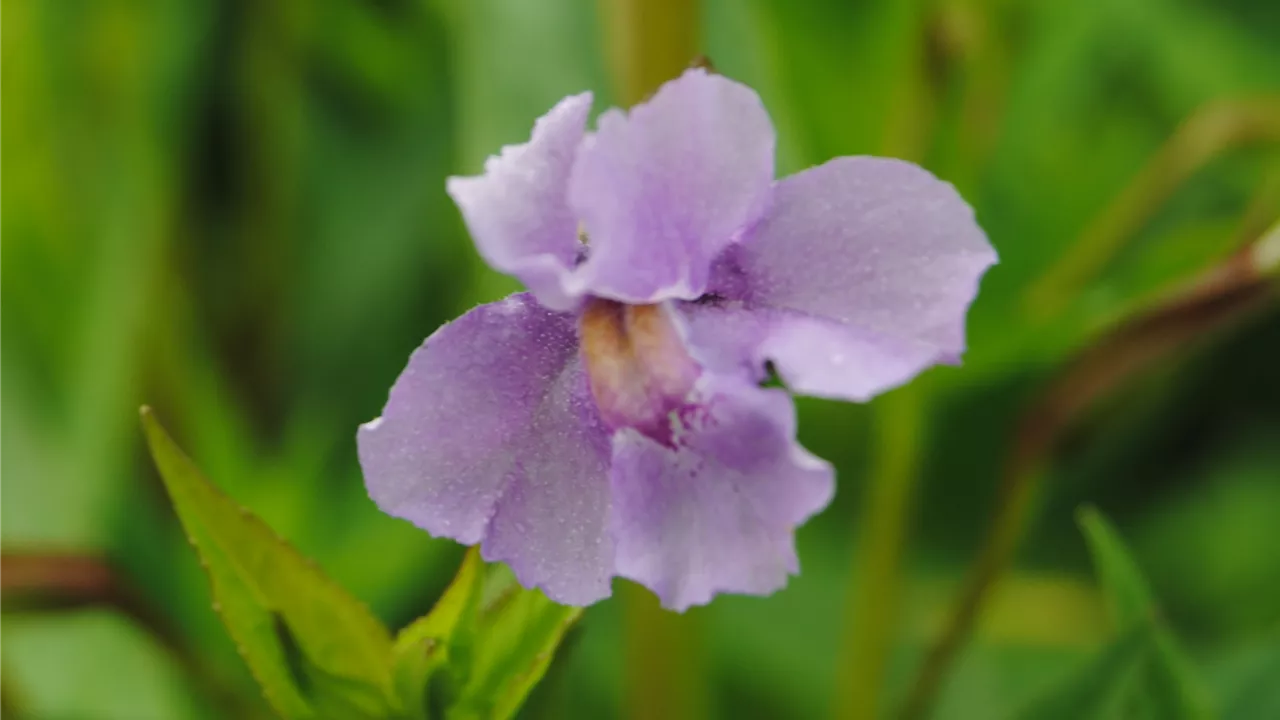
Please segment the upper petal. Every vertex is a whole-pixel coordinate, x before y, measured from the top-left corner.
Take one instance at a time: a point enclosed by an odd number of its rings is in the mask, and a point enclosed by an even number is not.
[[[608,595],[614,551],[606,529],[609,503],[608,462],[610,444],[588,395],[578,355],[574,317],[545,310],[530,295],[520,294],[473,310],[434,333],[414,355],[396,383],[381,418],[362,426],[358,435],[359,456],[370,495],[383,511],[409,520],[433,534],[469,544],[480,542],[486,559],[507,561],[524,584],[542,586],[553,600],[583,605]]]
[[[718,592],[768,594],[784,586],[788,575],[799,570],[793,540],[795,527],[829,503],[834,489],[831,466],[811,455],[795,442],[795,413],[791,400],[783,390],[762,389],[735,376],[704,374],[696,404],[684,413],[674,448],[663,445],[631,429],[614,435],[612,473],[613,501],[611,521],[616,547],[617,573],[652,588],[667,608],[679,610],[707,602]]]
[[[711,261],[740,231],[760,217],[767,203],[773,174],[775,136],[770,120],[755,92],[741,84],[695,68],[663,86],[650,101],[634,107],[628,114],[613,109],[600,117],[596,134],[585,142],[574,165],[569,186],[569,203],[583,222],[589,236],[590,252],[576,279],[578,287],[598,296],[634,303],[651,303],[673,298],[694,299],[704,290]]]
[[[766,335],[770,358],[787,381],[805,392],[860,400],[903,381],[933,363],[957,361],[964,349],[964,319],[981,277],[997,258],[969,207],[951,186],[910,162],[879,158],[846,156],[777,182],[770,212],[743,241],[719,259],[713,290],[743,302],[746,309],[766,309],[772,313],[762,323],[774,331]],[[867,363],[874,365],[877,381],[860,383],[843,375]],[[864,359],[851,358],[854,353],[868,353]]]
[[[549,308],[566,311],[574,306],[576,299],[564,286],[584,249],[577,238],[578,221],[566,202],[569,177],[582,138],[592,101],[590,92],[565,98],[536,123],[529,143],[505,147],[500,155],[488,158],[483,176],[448,178],[447,189],[459,208],[481,255],[495,268],[518,278]]]

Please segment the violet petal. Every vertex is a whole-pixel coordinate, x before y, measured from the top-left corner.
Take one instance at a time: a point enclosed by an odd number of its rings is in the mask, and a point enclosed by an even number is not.
[[[717,262],[711,290],[739,302],[725,307],[765,313],[754,323],[761,347],[742,347],[742,362],[774,361],[784,380],[798,392],[860,401],[906,381],[931,364],[957,361],[964,350],[964,321],[982,275],[997,259],[968,206],[951,187],[915,165],[900,160],[846,156],[777,182],[770,212],[741,243],[730,248]],[[691,344],[713,354],[715,340],[691,336]],[[710,324],[691,317],[690,324],[712,330]]]
[[[920,369],[939,362],[937,347],[909,338],[876,332],[793,311],[731,303],[704,305],[682,303],[681,309],[691,354],[700,364],[717,372],[737,372],[763,381],[765,362],[773,362],[788,388],[795,393],[862,401],[909,381]]]
[[[432,534],[470,544],[481,542],[485,559],[507,561],[525,586],[540,586],[556,601],[585,605],[608,595],[614,551],[606,528],[609,503],[609,440],[590,399],[577,351],[575,317],[544,310],[531,295],[522,293],[472,310],[434,333],[414,354],[394,386],[382,417],[359,428],[359,454],[369,494],[384,512],[409,520]]]
[[[614,109],[600,116],[597,132],[583,143],[569,181],[569,200],[589,234],[590,254],[576,277],[580,289],[599,296],[637,304],[698,297],[706,286],[711,260],[764,212],[772,180],[775,137],[771,123],[756,93],[742,84],[695,69],[661,87],[652,99],[624,113]]]
[[[500,155],[488,158],[483,176],[448,178],[447,190],[460,209],[479,252],[493,268],[517,277],[550,309],[567,310],[574,308],[578,298],[564,287],[584,248],[578,239],[578,220],[567,205],[568,178],[583,136],[593,97],[589,92],[565,98],[536,123],[529,143],[505,147]]]
[[[811,455],[795,442],[796,421],[792,401],[782,389],[763,389],[732,376],[703,375],[696,407],[686,411],[675,449],[666,447],[631,429],[614,435],[611,481],[613,489],[612,524],[616,545],[618,574],[649,586],[668,608],[679,610],[707,602],[718,592],[770,594],[783,586],[789,574],[799,571],[794,545],[794,528],[828,504],[834,491],[832,466]]]

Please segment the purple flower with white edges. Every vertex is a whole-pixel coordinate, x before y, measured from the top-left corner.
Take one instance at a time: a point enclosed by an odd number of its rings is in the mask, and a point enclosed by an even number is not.
[[[589,93],[567,97],[536,123],[530,141],[489,159],[481,176],[449,179],[448,186],[482,255],[495,268],[519,278],[530,291],[476,308],[438,330],[416,351],[394,386],[382,416],[361,427],[357,441],[368,490],[380,508],[437,535],[480,546],[485,560],[507,562],[521,582],[564,604],[585,605],[609,596],[613,576],[628,577],[654,590],[666,607],[681,610],[724,592],[769,594],[798,570],[794,529],[830,502],[834,470],[797,444],[794,403],[784,389],[762,387],[770,363],[791,391],[859,402],[901,384],[933,364],[958,362],[964,347],[964,318],[982,275],[997,257],[954,188],[907,161],[846,156],[775,182],[773,127],[755,91],[723,77],[692,69],[631,111],[608,110],[588,133]]]

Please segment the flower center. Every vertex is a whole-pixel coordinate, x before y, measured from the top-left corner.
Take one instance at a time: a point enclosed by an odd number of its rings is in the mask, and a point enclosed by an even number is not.
[[[588,301],[581,316],[581,349],[592,392],[603,419],[613,429],[630,427],[665,445],[672,445],[673,414],[682,408],[701,370],[688,354],[678,329],[666,308],[659,305],[629,305],[596,298]]]

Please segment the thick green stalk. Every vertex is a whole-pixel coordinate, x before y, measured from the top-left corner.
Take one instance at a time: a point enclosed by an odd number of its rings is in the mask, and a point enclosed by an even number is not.
[[[941,0],[931,11],[929,22],[930,79],[940,95],[941,113],[948,113],[949,122],[943,122],[932,150],[931,170],[954,185],[963,197],[972,198],[998,135],[1009,77],[1008,33],[1000,24],[1001,19],[988,0]]]
[[[636,720],[699,720],[710,716],[710,703],[703,655],[702,624],[696,609],[686,614],[678,614],[662,609],[653,594],[643,587],[628,583],[621,588],[621,598],[624,611],[625,659],[624,717]]]
[[[606,49],[616,91],[621,102],[626,105],[640,102],[665,82],[681,74],[699,53],[701,3],[696,0],[604,0],[603,14],[606,24]]]
[[[1276,223],[1252,244],[1149,307],[1140,308],[1070,360],[1020,416],[1005,465],[989,531],[942,635],[926,656],[901,713],[903,720],[922,720],[929,716],[953,663],[977,625],[991,591],[1011,563],[1057,442],[1093,405],[1157,363],[1271,305],[1277,300],[1275,279],[1280,275],[1280,223]]]
[[[629,583],[622,588],[626,666],[624,696],[626,717],[677,720],[707,717],[708,705],[704,674],[700,671],[701,659],[700,625],[697,614],[680,615],[662,610],[650,592]],[[602,10],[610,65],[618,98],[624,106],[641,102],[664,82],[680,75],[699,54],[700,3],[695,0],[604,0]]]
[[[920,669],[900,715],[901,720],[923,720],[929,716],[942,689],[952,662],[969,638],[980,616],[991,589],[1010,563],[1031,509],[1041,476],[1042,458],[1028,453],[1025,461],[1015,460],[1012,469],[1005,473],[999,489],[992,521],[982,549],[970,572],[951,618],[942,635],[930,651]]]
[[[909,540],[914,491],[918,479],[927,391],[922,380],[889,394],[877,402],[874,431],[874,459],[857,528],[856,553],[851,575],[851,600],[847,607],[846,634],[836,687],[835,717],[851,720],[872,720],[878,716],[889,657],[892,650],[902,597],[902,562]],[[886,11],[886,27],[892,28],[898,40],[884,50],[894,56],[899,80],[892,91],[887,122],[880,145],[881,154],[920,162],[932,140],[937,101],[923,69],[925,11],[922,2],[904,2]]]
[[[835,717],[853,720],[877,718],[888,655],[891,649],[901,601],[901,564],[909,533],[912,498],[918,474],[923,419],[924,393],[917,385],[897,390],[879,401],[875,421],[876,460],[865,493],[864,509],[858,527],[857,551],[843,662],[840,667]]]

